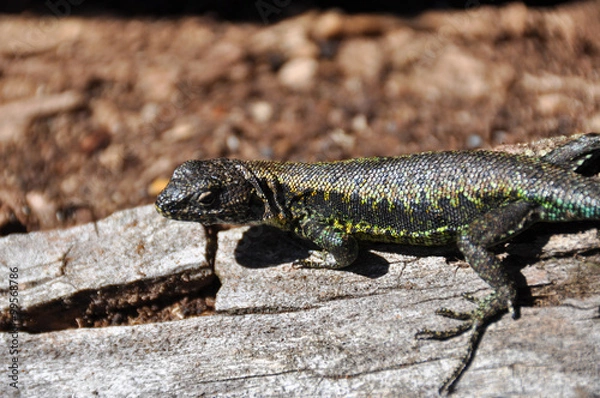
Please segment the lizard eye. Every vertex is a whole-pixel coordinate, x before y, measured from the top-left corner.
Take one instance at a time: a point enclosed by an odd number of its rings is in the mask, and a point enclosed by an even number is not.
[[[212,191],[203,191],[205,192],[200,192],[196,193],[192,196],[192,200],[193,200],[204,206],[208,206],[213,204],[215,202],[217,195]]]

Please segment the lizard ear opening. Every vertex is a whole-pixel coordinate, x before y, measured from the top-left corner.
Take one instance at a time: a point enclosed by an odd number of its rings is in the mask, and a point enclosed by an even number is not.
[[[263,219],[266,211],[265,207],[265,203],[257,193],[252,193],[249,204],[249,210],[250,218],[254,220],[259,220]]]

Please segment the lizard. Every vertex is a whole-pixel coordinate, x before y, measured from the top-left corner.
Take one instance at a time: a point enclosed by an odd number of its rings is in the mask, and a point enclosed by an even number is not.
[[[468,150],[430,152],[392,157],[375,157],[312,163],[257,160],[251,161],[223,158],[187,161],[175,169],[169,182],[156,200],[157,211],[164,216],[176,220],[199,222],[204,225],[225,224],[267,224],[292,232],[315,243],[322,250],[312,250],[307,258],[296,260],[294,266],[337,269],[349,266],[357,258],[360,240],[424,246],[456,245],[468,264],[493,290],[479,301],[467,294],[462,295],[477,306],[470,312],[458,312],[445,308],[438,309],[437,314],[462,321],[458,327],[437,331],[425,329],[418,332],[416,338],[444,340],[471,331],[465,356],[439,389],[439,393],[450,393],[471,361],[482,333],[491,321],[507,311],[518,318],[516,284],[490,248],[508,240],[537,222],[557,222],[583,220],[600,220],[600,183],[576,171],[600,149],[600,134],[581,135],[541,156],[530,156],[496,151]]]

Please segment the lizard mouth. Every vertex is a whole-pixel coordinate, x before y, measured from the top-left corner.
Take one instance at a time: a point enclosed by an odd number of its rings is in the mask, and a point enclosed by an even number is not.
[[[166,204],[157,202],[155,203],[155,207],[158,213],[167,218],[176,220],[185,221],[196,221],[193,215],[183,209],[177,209],[177,206],[164,206]]]
[[[163,216],[167,217],[171,217],[172,213],[169,211],[163,208],[159,202],[157,201],[155,204],[155,208],[158,213]]]
[[[179,190],[169,190],[168,186],[159,195],[155,203],[155,207],[158,213],[167,218],[182,221],[191,221],[205,223],[209,223],[214,221],[211,212],[204,212],[195,206],[191,206],[187,200],[182,200],[176,195],[173,193],[179,193]]]

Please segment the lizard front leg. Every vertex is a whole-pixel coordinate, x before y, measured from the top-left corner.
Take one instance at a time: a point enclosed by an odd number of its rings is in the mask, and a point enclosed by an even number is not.
[[[311,255],[308,258],[295,261],[294,264],[301,267],[316,268],[325,268],[336,269],[345,267],[354,262],[358,255],[358,244],[355,238],[340,229],[333,226],[323,218],[319,217],[314,214],[310,214],[300,218],[298,225],[294,230],[295,233],[312,241],[323,250],[319,251],[311,251]]]
[[[417,339],[433,339],[444,340],[458,335],[468,330],[472,331],[468,345],[466,354],[459,365],[441,387],[440,392],[450,391],[471,361],[477,344],[486,326],[491,319],[507,310],[516,315],[515,309],[517,294],[514,282],[505,271],[501,263],[487,248],[502,241],[526,228],[534,221],[537,214],[535,206],[523,201],[510,203],[487,213],[472,222],[463,230],[459,234],[457,243],[466,260],[482,279],[488,283],[494,290],[491,294],[481,300],[476,300],[469,295],[464,296],[477,304],[477,308],[469,312],[457,312],[444,308],[438,310],[436,314],[464,321],[460,326],[446,330],[440,331],[423,330],[417,333]]]

